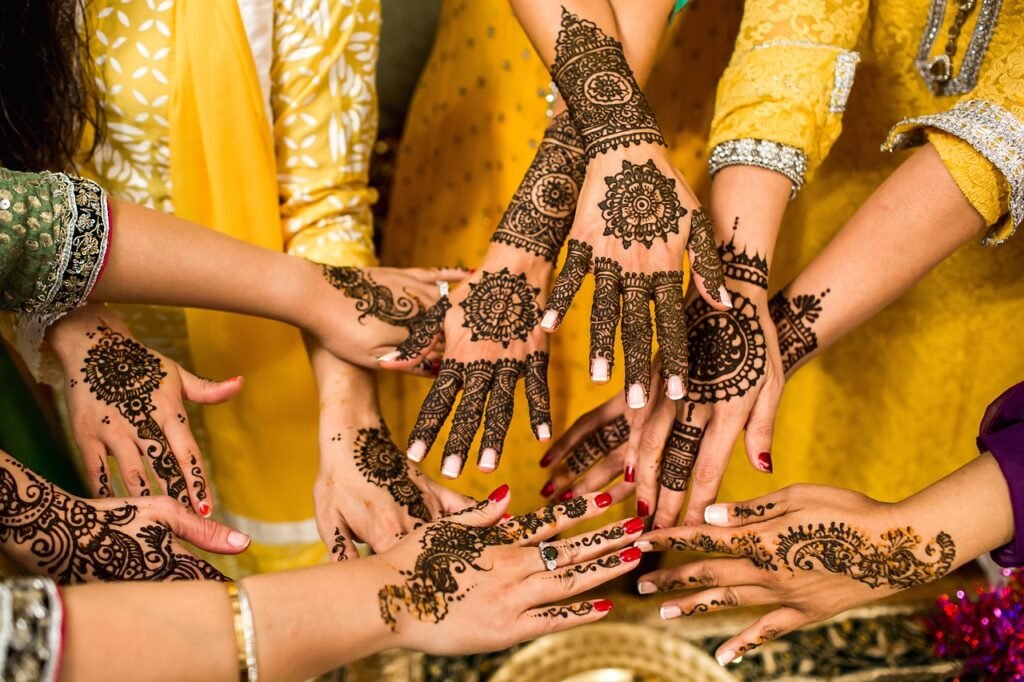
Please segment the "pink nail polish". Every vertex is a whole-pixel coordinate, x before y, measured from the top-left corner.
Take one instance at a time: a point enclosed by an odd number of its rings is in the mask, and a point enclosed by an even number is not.
[[[554,491],[554,485],[552,481],[548,481],[543,487],[540,492],[540,495],[545,498],[550,496]]]

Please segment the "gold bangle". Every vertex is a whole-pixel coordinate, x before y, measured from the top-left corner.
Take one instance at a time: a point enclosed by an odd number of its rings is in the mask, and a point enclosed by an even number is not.
[[[239,678],[240,682],[258,682],[258,670],[256,658],[254,621],[246,590],[242,584],[237,582],[228,582],[226,587],[232,610],[238,660]]]

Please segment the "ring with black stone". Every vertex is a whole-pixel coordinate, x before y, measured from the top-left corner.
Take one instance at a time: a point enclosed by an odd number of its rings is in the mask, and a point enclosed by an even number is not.
[[[541,558],[545,566],[547,571],[554,571],[557,567],[557,563],[558,551],[556,547],[546,542],[542,541],[538,546]]]

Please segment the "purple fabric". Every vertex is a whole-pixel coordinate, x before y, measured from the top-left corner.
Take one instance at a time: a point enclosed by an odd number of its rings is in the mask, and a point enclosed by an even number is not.
[[[1015,537],[1011,542],[990,552],[994,561],[1004,567],[1014,567],[1024,565],[1024,381],[1004,392],[988,407],[980,425],[977,442],[980,452],[988,451],[993,455],[999,465],[1008,485],[1014,516]]]

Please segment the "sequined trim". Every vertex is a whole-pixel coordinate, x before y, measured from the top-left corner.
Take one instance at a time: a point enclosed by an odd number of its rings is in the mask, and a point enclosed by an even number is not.
[[[1011,189],[1010,206],[1011,226],[1010,233],[998,238],[991,229],[982,242],[986,246],[999,244],[1007,240],[1024,220],[1024,123],[1013,114],[1002,107],[989,101],[976,99],[960,102],[950,110],[936,114],[906,119],[895,125],[881,149],[888,151],[916,146],[925,143],[924,128],[930,127],[937,128],[964,140],[995,166],[1005,177]]]
[[[44,682],[51,682],[56,679],[57,664],[60,652],[63,622],[63,606],[54,583],[48,579],[34,577],[8,579],[0,583],[0,616],[3,622],[0,628],[0,680],[40,680]]]
[[[841,113],[845,111],[846,104],[854,82],[856,67],[860,60],[860,56],[858,52],[832,45],[807,41],[779,39],[763,42],[751,48],[751,52],[759,50],[780,47],[793,47],[823,49],[837,52],[834,67],[834,77],[829,110],[833,113]]]
[[[47,283],[45,300],[35,300],[30,312],[19,314],[16,320],[18,349],[34,376],[42,376],[41,349],[46,330],[61,317],[84,303],[92,291],[106,258],[109,230],[107,197],[104,191],[92,181],[56,173],[53,178],[53,194],[67,193],[66,213],[55,221],[53,230],[55,242],[60,245],[58,249],[58,261],[51,270]]]
[[[926,25],[920,42],[915,64],[923,80],[935,94],[942,96],[962,95],[971,91],[974,87],[1000,12],[1002,0],[983,0],[972,36],[965,52],[957,75],[941,82],[936,80],[930,72],[932,50],[940,31],[946,10],[947,0],[932,0]]]
[[[727,140],[715,146],[709,157],[709,174],[713,176],[724,167],[735,165],[749,165],[773,170],[782,174],[791,180],[792,186],[791,198],[795,197],[803,183],[807,170],[807,158],[805,153],[796,147],[772,141],[748,138],[733,140]]]

